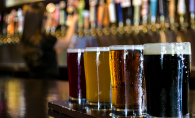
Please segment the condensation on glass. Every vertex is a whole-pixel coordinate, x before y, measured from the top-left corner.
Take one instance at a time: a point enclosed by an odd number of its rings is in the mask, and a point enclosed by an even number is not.
[[[69,93],[70,99],[69,97],[70,102],[75,103],[80,103],[78,104],[85,103],[86,101],[86,84],[85,80],[84,63],[84,49],[68,49],[67,52],[67,64],[68,70],[69,86]]]
[[[144,47],[144,66],[146,83],[147,95],[147,117],[150,118],[157,118],[166,117],[173,118],[171,117],[178,118],[189,118],[189,105],[188,100],[189,86],[189,82],[191,63],[191,47],[190,43],[186,42],[182,42],[184,43],[159,43],[145,44]]]
[[[110,109],[111,107],[111,86],[110,81],[111,81],[110,77],[109,62],[109,47],[87,47],[84,52],[84,61],[86,80],[86,96],[87,104],[88,108],[99,109]]]
[[[109,58],[110,68],[111,77],[112,93],[112,98],[113,116],[136,116],[141,117],[145,115],[146,113],[146,93],[143,63],[143,46],[141,45],[118,45],[114,46],[110,46]]]

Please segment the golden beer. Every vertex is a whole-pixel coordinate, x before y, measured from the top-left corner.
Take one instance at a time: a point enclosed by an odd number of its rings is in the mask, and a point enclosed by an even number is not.
[[[143,66],[143,47],[141,46],[111,46],[110,49],[109,56],[110,70],[111,76],[112,96],[112,102],[113,110],[118,111],[122,111],[126,110],[129,111],[133,111],[135,110],[136,115],[141,115],[144,109],[146,101],[146,97],[145,95],[146,93]]]
[[[111,87],[110,83],[111,79],[110,79],[109,60],[109,48],[107,47],[103,47],[99,48],[86,48],[84,54],[84,62],[86,81],[86,99],[89,104],[105,103],[109,103],[110,105],[111,99]]]

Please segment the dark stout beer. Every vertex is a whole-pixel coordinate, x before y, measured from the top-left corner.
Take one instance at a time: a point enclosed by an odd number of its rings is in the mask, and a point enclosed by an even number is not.
[[[191,56],[191,52],[190,43],[162,43],[157,44],[148,44],[144,45],[144,68],[146,81],[147,103],[147,113],[149,116],[156,117],[179,117],[177,118],[185,117],[189,117],[189,109],[188,100],[189,84],[190,70]]]
[[[111,46],[110,50],[109,59],[111,76],[112,94],[112,106],[117,110],[135,110],[142,109],[143,111],[145,104],[145,99],[146,95],[145,90],[145,83],[143,69],[143,52],[142,48],[140,49],[132,49],[133,46],[126,46],[124,47],[112,48]]]
[[[181,55],[173,54],[175,55],[168,54],[164,54],[166,55],[144,55],[145,67],[145,72],[147,87],[147,95],[148,93],[147,104],[148,113],[152,116],[165,117],[178,117],[182,115],[187,115],[185,114],[189,113],[188,106],[188,94],[190,70],[190,60],[191,56],[189,55]],[[182,112],[179,111],[181,110]]]

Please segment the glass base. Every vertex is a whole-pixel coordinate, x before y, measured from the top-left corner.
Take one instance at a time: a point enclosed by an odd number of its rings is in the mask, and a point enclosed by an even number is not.
[[[87,100],[87,109],[91,109],[95,110],[98,109],[96,110],[104,109],[111,110],[112,106],[111,108],[111,103],[98,103],[88,102]]]
[[[189,115],[190,114],[183,115],[185,116],[173,117],[165,117],[167,116],[163,117],[160,117],[152,116],[148,114],[147,113],[147,117],[145,118],[190,118]]]
[[[140,109],[124,109],[114,108],[113,106],[112,111],[112,117],[115,118],[115,117],[120,118],[126,117],[133,118],[146,118],[146,111],[142,111],[144,112],[140,111]]]
[[[86,103],[86,99],[84,98],[79,98],[69,97],[69,102],[77,104],[82,104]]]

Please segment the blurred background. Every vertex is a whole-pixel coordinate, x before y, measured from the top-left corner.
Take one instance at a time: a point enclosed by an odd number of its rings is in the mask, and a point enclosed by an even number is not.
[[[28,7],[28,5],[37,2],[41,2],[45,4],[48,15],[45,30],[46,34],[51,34],[57,37],[64,37],[71,21],[71,16],[74,14],[79,14],[79,18],[77,27],[75,31],[75,34],[72,38],[69,48],[79,48],[116,45],[138,45],[148,43],[171,42],[191,42],[192,54],[192,69],[191,78],[195,78],[195,37],[195,20],[194,16],[195,8],[195,0],[0,0],[0,77],[16,77],[29,78],[29,70],[24,60],[18,50],[18,44],[20,41],[21,36],[23,32],[23,27],[25,11]],[[57,55],[60,72],[60,79],[64,80],[68,79],[67,75],[66,50],[64,50]]]

